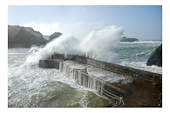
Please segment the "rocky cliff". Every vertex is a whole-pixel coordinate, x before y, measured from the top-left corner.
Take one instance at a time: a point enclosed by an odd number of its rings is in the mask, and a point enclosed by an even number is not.
[[[59,32],[56,32],[49,37],[49,41],[53,40],[53,39],[57,38],[63,34]]]
[[[12,26],[8,25],[8,48],[28,48],[33,45],[35,45],[39,46],[43,44],[46,44],[48,41],[44,39],[42,34],[39,32],[33,30],[32,28],[28,27]]]
[[[140,41],[136,38],[128,38],[124,37],[119,41],[122,42],[129,42]]]
[[[154,65],[161,66],[162,68],[162,43],[160,46],[156,48],[152,54],[150,56],[147,62],[148,67],[149,66]]]

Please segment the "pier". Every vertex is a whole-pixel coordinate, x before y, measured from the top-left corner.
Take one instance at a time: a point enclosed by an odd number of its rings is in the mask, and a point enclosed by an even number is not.
[[[74,79],[76,82],[78,84],[88,88],[97,90],[100,95],[103,95],[110,99],[113,103],[107,106],[113,107],[111,106],[118,107],[116,106],[123,107],[161,107],[162,105],[162,75],[160,74],[145,71],[119,65],[92,59],[80,56],[55,54],[50,57],[50,59],[46,60],[40,60],[39,63],[39,67],[46,68],[54,68],[58,69],[66,74],[70,79]]]

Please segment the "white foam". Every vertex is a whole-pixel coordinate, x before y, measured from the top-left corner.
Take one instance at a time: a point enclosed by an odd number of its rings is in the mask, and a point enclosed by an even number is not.
[[[149,66],[147,66],[146,62],[142,61],[144,62],[140,61],[133,62],[124,60],[120,62],[120,66],[121,65],[134,68],[147,71],[151,72],[156,73],[162,74],[162,67],[159,67],[155,65]]]

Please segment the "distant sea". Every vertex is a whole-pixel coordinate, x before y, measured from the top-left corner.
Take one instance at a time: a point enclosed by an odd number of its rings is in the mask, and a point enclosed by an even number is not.
[[[147,61],[151,54],[156,48],[162,44],[162,41],[141,41],[137,42],[119,42],[118,47],[117,45],[114,49],[119,56],[119,59],[117,64],[124,66],[130,67],[143,70],[162,74],[162,67],[154,66],[156,65],[148,66],[146,65]]]

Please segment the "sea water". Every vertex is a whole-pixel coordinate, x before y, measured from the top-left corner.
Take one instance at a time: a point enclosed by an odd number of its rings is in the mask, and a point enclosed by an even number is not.
[[[162,41],[139,41],[137,42],[119,42],[118,47],[117,45],[114,49],[119,56],[119,59],[117,64],[124,66],[130,67],[138,69],[152,72],[162,74],[162,67],[154,66],[156,65],[148,66],[146,65],[147,61],[151,54],[156,48],[162,44]]]
[[[35,51],[40,48],[33,49],[19,48],[13,49],[8,49],[8,107],[65,107],[102,107],[106,106],[110,104],[110,100],[98,94],[96,90],[91,89],[81,86],[64,74],[57,69],[49,69],[41,68],[37,65],[29,65],[26,61],[29,56],[33,55]],[[151,54],[155,49],[157,47],[163,43],[160,41],[141,41],[137,42],[131,42],[123,43],[119,42],[117,46],[115,46],[114,51],[118,54],[119,58],[117,64],[130,67],[148,71],[156,73],[162,73],[162,67],[154,66],[147,66],[146,63],[148,59]]]
[[[73,80],[69,79],[65,74],[61,72],[57,69],[49,69],[39,68],[37,64],[32,66],[25,63],[28,56],[33,54],[29,52],[29,49],[25,49],[23,48],[21,49],[8,49],[8,107],[62,107],[101,107],[106,106],[110,104],[110,101],[106,98],[102,96],[101,96],[94,90],[83,87],[78,84]]]

